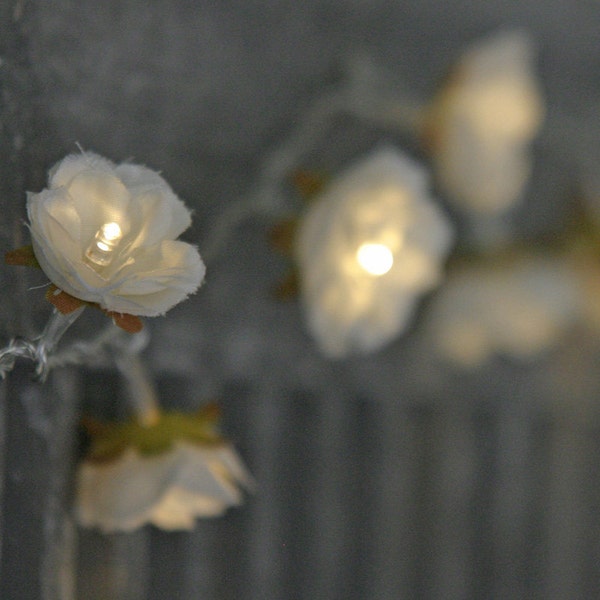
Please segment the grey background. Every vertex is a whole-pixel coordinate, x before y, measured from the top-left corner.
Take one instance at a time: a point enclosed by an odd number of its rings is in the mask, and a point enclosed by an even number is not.
[[[575,331],[559,349],[531,365],[499,360],[473,373],[461,373],[437,361],[419,334],[419,328],[374,356],[335,362],[323,360],[305,331],[298,305],[276,303],[269,292],[287,266],[266,244],[269,219],[249,219],[208,267],[207,283],[194,298],[148,324],[153,337],[146,355],[166,406],[191,408],[216,398],[223,405],[225,427],[260,484],[256,495],[221,519],[199,522],[195,532],[168,534],[149,527],[131,535],[104,536],[75,528],[69,515],[71,480],[78,451],[76,422],[82,409],[118,413],[122,393],[113,371],[63,369],[43,386],[31,381],[31,367],[20,364],[3,387],[0,409],[0,596],[3,600],[39,598],[128,599],[393,600],[407,598],[594,598],[600,588],[599,354],[597,341],[585,331]],[[382,1],[103,1],[6,1],[0,8],[0,204],[0,243],[7,250],[27,242],[24,218],[25,191],[43,188],[48,167],[80,145],[117,161],[129,158],[157,169],[196,212],[194,226],[184,236],[201,247],[225,208],[252,191],[264,157],[287,137],[311,102],[337,81],[347,58],[366,53],[423,99],[431,94],[453,59],[468,42],[503,25],[527,27],[539,41],[539,71],[549,107],[545,130],[536,148],[536,172],[526,204],[516,213],[517,235],[553,230],[564,216],[581,172],[598,170],[600,130],[600,6],[595,0],[398,2]],[[44,280],[21,269],[0,269],[0,325],[3,338],[38,333],[49,313],[41,291],[28,289]],[[321,150],[332,162],[348,151],[347,138],[331,136]],[[86,335],[102,322],[86,313],[73,335]],[[378,135],[357,129],[356,149]]]

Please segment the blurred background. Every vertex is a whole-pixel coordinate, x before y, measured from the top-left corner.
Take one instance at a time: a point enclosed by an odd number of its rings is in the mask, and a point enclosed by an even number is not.
[[[259,484],[256,492],[222,518],[199,521],[193,532],[168,533],[149,526],[130,534],[105,535],[76,527],[71,516],[73,470],[80,450],[76,424],[83,410],[115,412],[123,396],[115,371],[98,369],[59,370],[43,385],[32,381],[30,364],[19,365],[3,385],[0,411],[0,596],[4,599],[126,599],[363,600],[499,598],[589,599],[600,590],[600,352],[597,329],[579,322],[543,353],[523,360],[498,355],[469,370],[438,357],[427,334],[427,295],[408,332],[377,352],[336,360],[325,358],[308,333],[299,301],[280,302],[272,292],[289,267],[267,241],[274,219],[257,213],[242,222],[207,261],[207,279],[197,295],[146,326],[153,336],[145,356],[166,407],[192,409],[215,399],[223,406],[223,426]],[[48,168],[79,146],[117,161],[130,159],[158,170],[194,211],[194,226],[182,236],[203,250],[231,204],[253,197],[265,164],[297,129],[310,107],[342,82],[348,63],[366,57],[381,70],[392,94],[397,88],[423,103],[434,95],[453,63],[472,42],[505,27],[527,29],[537,45],[535,68],[546,104],[543,128],[533,145],[534,169],[524,200],[510,215],[510,236],[521,241],[558,236],[578,199],[600,197],[600,7],[594,1],[524,0],[517,2],[346,0],[128,1],[5,1],[0,8],[0,242],[6,251],[26,244],[25,192],[43,189]],[[402,132],[347,117],[312,147],[309,164],[335,169],[380,141],[398,143],[419,161],[423,152]],[[0,270],[2,344],[14,335],[35,336],[50,314],[36,275],[12,267]],[[73,335],[88,336],[96,318],[85,314]],[[459,239],[466,223],[447,205]],[[445,206],[444,190],[433,189]],[[284,197],[282,207],[297,206]]]

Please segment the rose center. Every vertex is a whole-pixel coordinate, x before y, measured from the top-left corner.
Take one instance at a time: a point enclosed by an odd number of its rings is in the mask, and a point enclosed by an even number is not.
[[[115,256],[115,251],[119,244],[123,236],[122,230],[119,224],[115,222],[110,222],[102,225],[96,233],[92,242],[89,246],[85,253],[86,260],[96,266],[103,267],[108,266]]]

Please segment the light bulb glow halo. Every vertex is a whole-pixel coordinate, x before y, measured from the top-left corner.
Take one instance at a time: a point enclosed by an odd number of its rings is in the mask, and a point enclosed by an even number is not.
[[[107,241],[114,241],[118,240],[123,236],[121,227],[118,223],[113,221],[113,222],[104,223],[100,229],[100,233],[103,239]]]
[[[375,276],[381,276],[386,274],[393,267],[394,257],[392,251],[387,245],[380,243],[370,242],[366,242],[360,245],[356,253],[356,259],[361,268],[369,274]]]

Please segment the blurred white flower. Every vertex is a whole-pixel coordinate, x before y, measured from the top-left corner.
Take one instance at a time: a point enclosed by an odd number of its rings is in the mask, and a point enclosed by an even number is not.
[[[295,253],[300,273],[300,288],[309,328],[324,354],[331,357],[342,357],[354,352],[367,353],[378,349],[403,331],[407,325],[420,295],[434,287],[440,279],[442,265],[453,238],[451,225],[429,195],[427,175],[422,168],[393,149],[387,148],[373,153],[333,181],[311,204],[299,224],[295,247]]]
[[[525,256],[497,264],[467,264],[448,275],[445,285],[433,300],[428,317],[429,331],[440,354],[463,366],[472,367],[482,364],[496,354],[522,359],[531,358],[548,349],[559,340],[562,335],[581,318],[585,300],[580,275],[568,260],[547,256]]]
[[[146,167],[125,163],[117,166],[91,152],[68,156],[50,170],[48,188],[39,193],[28,194],[27,207],[35,256],[49,279],[60,289],[78,299],[98,304],[108,311],[143,316],[156,316],[162,314],[197,290],[203,279],[205,268],[195,247],[176,239],[191,223],[189,211],[160,175]]]
[[[474,45],[463,55],[448,81],[432,104],[426,132],[439,182],[450,198],[462,209],[478,214],[491,216],[503,213],[520,201],[531,172],[531,160],[529,146],[543,120],[544,104],[533,69],[534,50],[532,41],[525,31],[516,30],[501,32]]]
[[[251,488],[253,481],[233,448],[229,444],[203,445],[178,441],[167,452],[143,456],[131,446],[113,461],[85,460],[79,467],[77,480],[76,515],[78,522],[85,527],[96,527],[106,532],[130,531],[150,523],[165,530],[188,530],[193,528],[197,517],[211,517],[221,515],[228,507],[239,505],[242,500],[240,486]]]

